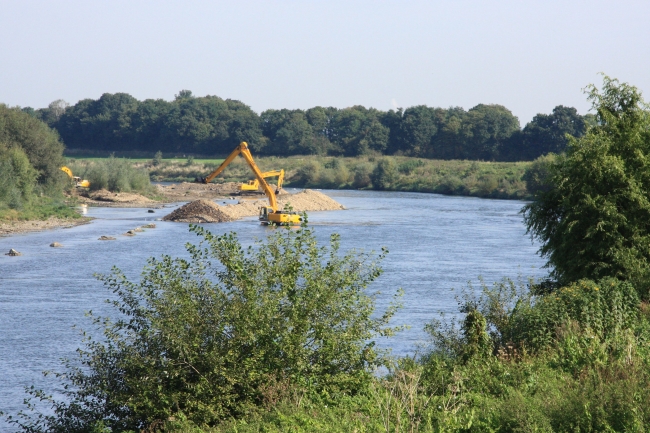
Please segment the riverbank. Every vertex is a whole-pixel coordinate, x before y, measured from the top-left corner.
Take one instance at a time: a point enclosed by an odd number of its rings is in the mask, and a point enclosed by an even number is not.
[[[503,162],[452,160],[435,160],[398,156],[331,157],[310,155],[291,157],[257,157],[256,162],[262,171],[285,169],[286,174],[284,186],[318,189],[334,189],[375,190],[409,192],[426,192],[446,195],[525,200],[532,197],[523,176],[533,162]],[[204,177],[216,169],[223,160],[190,158],[185,161],[177,159],[148,160],[128,160],[137,169],[147,170],[152,181],[169,182],[191,182],[197,177]],[[244,160],[236,159],[219,175],[219,182],[242,183],[254,177]],[[76,172],[84,174],[97,164],[97,158],[76,158],[68,160],[68,165]]]
[[[51,217],[46,220],[16,221],[0,222],[0,237],[4,237],[12,235],[56,229],[57,228],[70,228],[89,223],[94,219],[89,217],[71,218],[63,218]]]

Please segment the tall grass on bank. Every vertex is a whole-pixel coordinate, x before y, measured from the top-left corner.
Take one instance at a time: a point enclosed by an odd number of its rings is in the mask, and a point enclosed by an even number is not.
[[[531,197],[523,177],[531,162],[495,162],[431,160],[397,156],[371,156],[351,158],[310,156],[284,158],[276,157],[260,157],[255,160],[262,171],[285,169],[286,173],[285,186],[331,189],[373,189],[378,190],[423,192],[491,198],[526,199]],[[153,181],[192,181],[197,177],[205,177],[219,166],[221,160],[203,164],[195,159],[189,158],[185,161],[163,159],[154,165],[152,161],[132,163],[136,167],[148,171]],[[233,161],[217,179],[224,181],[244,182],[254,177],[244,159],[238,158]]]
[[[115,192],[136,192],[144,194],[150,194],[152,189],[148,171],[146,169],[140,168],[128,159],[111,157],[105,159],[89,161],[77,160],[69,160],[69,166],[74,174],[88,180],[92,191],[104,189]]]
[[[24,203],[20,208],[12,208],[0,202],[0,222],[39,220],[45,220],[51,217],[62,218],[79,218],[82,216],[77,212],[64,201],[63,197],[36,197],[28,203]]]

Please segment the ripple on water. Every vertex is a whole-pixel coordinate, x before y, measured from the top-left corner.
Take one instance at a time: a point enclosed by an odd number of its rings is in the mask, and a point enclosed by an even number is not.
[[[519,211],[523,202],[396,192],[356,191],[323,191],[344,205],[348,210],[337,212],[313,212],[308,216],[318,238],[325,243],[332,233],[340,233],[342,250],[359,249],[379,251],[384,245],[390,251],[383,265],[384,273],[368,290],[382,292],[377,298],[378,310],[386,308],[398,286],[404,288],[403,307],[395,317],[393,324],[407,324],[412,327],[394,338],[379,340],[379,346],[391,348],[396,355],[412,354],[418,343],[427,340],[422,327],[440,312],[453,314],[456,310],[453,288],[458,289],[481,276],[489,283],[505,277],[540,277],[546,274],[542,261],[536,254],[537,248],[526,235]],[[108,273],[114,264],[132,279],[138,278],[149,257],[158,257],[164,254],[187,257],[184,244],[199,241],[195,234],[188,232],[187,224],[156,221],[157,228],[147,230],[132,237],[120,236],[126,231],[154,221],[175,208],[159,209],[153,217],[146,209],[89,208],[87,215],[97,218],[92,223],[72,228],[0,238],[0,252],[14,248],[25,254],[20,257],[0,256],[0,370],[3,374],[0,390],[0,408],[13,412],[21,408],[24,386],[37,385],[56,393],[56,386],[44,380],[41,371],[60,369],[60,358],[73,356],[80,341],[79,330],[71,328],[75,324],[89,328],[84,312],[90,310],[102,314],[110,311],[104,301],[110,295],[92,273]],[[236,232],[246,246],[269,232],[252,217],[229,223],[207,225],[213,233]],[[100,235],[115,236],[115,241],[97,241]],[[49,248],[52,241],[62,242],[64,248]]]

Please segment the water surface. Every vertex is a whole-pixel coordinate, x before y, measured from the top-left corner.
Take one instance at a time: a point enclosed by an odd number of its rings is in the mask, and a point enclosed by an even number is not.
[[[546,274],[542,260],[536,254],[537,248],[526,235],[519,211],[523,202],[446,196],[431,194],[364,191],[323,191],[347,207],[345,211],[310,213],[309,220],[319,239],[325,242],[331,233],[340,233],[342,250],[359,249],[379,251],[384,245],[390,251],[383,265],[384,273],[369,289],[380,292],[378,306],[382,311],[399,287],[404,289],[403,306],[393,323],[411,325],[410,329],[389,340],[380,343],[398,355],[413,354],[418,343],[427,340],[422,327],[440,312],[456,313],[457,307],[452,288],[459,289],[480,276],[488,283],[507,277],[540,277]],[[121,235],[128,230],[155,220],[172,211],[172,206],[150,213],[145,209],[89,208],[87,215],[97,218],[92,223],[78,227],[0,238],[0,254],[13,248],[23,253],[21,257],[0,256],[0,410],[16,411],[22,407],[23,387],[34,384],[55,393],[56,387],[40,373],[44,370],[61,370],[59,358],[72,356],[80,341],[79,330],[72,325],[90,328],[83,312],[111,313],[104,301],[110,293],[93,277],[93,273],[107,273],[115,265],[133,279],[138,278],[149,257],[163,255],[186,256],[184,244],[198,241],[197,235],[189,233],[187,224],[156,221],[157,228],[129,237]],[[237,232],[242,242],[248,244],[267,235],[269,228],[258,225],[254,217],[234,222],[207,225],[213,233]],[[116,236],[116,241],[97,241],[100,235]],[[64,248],[48,247],[54,241],[62,243]]]

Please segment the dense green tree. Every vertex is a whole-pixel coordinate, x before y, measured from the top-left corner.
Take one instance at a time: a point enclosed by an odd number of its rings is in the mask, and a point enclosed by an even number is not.
[[[314,138],[313,130],[306,117],[304,111],[300,110],[275,110],[271,109],[260,114],[263,134],[268,140],[263,149],[263,153],[274,155],[315,154],[321,153],[319,148],[314,144],[318,142]]]
[[[465,124],[467,115],[466,111],[460,107],[452,107],[437,115],[438,128],[437,132],[432,141],[432,157],[439,159],[463,159],[467,157],[464,147],[464,139],[462,133],[464,124]]]
[[[519,120],[506,108],[500,105],[494,104],[488,105],[484,104],[480,104],[468,111],[467,116],[463,125],[463,132],[465,136],[465,157],[473,159],[494,160],[499,159],[501,149],[512,135],[520,129]]]
[[[225,155],[241,141],[247,141],[255,153],[274,155],[314,154],[334,156],[356,156],[374,153],[407,155],[441,159],[503,160],[507,161],[530,160],[549,152],[561,152],[566,145],[566,134],[579,137],[585,132],[586,125],[598,123],[594,115],[579,116],[574,108],[557,106],[550,115],[539,114],[521,131],[517,118],[503,106],[481,104],[467,111],[459,107],[444,109],[422,105],[385,112],[361,106],[339,109],[332,107],[314,107],[307,110],[270,109],[258,115],[242,102],[213,96],[195,97],[190,90],[181,90],[173,101],[153,100],[138,101],[126,94],[105,94],[97,100],[83,100],[70,107],[62,100],[55,101],[46,108],[35,110],[28,107],[22,110],[48,123],[58,130],[68,147],[104,150],[132,150]]]
[[[55,125],[65,143],[72,148],[86,148],[102,150],[133,150],[135,141],[131,125],[132,114],[136,111],[139,102],[129,94],[123,93],[110,94],[106,93],[97,100],[86,99],[79,102],[65,111]]]
[[[438,130],[438,123],[436,117],[436,109],[421,105],[408,108],[404,111],[400,124],[400,142],[401,140],[400,150],[411,156],[424,156],[431,152],[431,143]]]
[[[370,176],[371,181],[374,189],[383,190],[390,189],[398,178],[398,169],[397,165],[393,159],[384,158],[379,161]]]
[[[554,108],[552,114],[547,115],[543,114],[539,114],[534,117],[532,121],[527,124],[523,130],[522,144],[523,148],[519,154],[520,158],[533,159],[540,155],[551,153],[559,154],[565,150],[568,140],[567,135],[575,137],[581,137],[585,133],[587,124],[583,116],[580,116],[575,108],[571,107],[565,107],[560,105]]]
[[[367,292],[367,286],[382,273],[378,263],[386,252],[378,256],[354,252],[341,254],[338,235],[331,236],[329,245],[319,246],[311,229],[277,231],[255,247],[244,249],[233,233],[215,236],[195,225],[191,230],[204,239],[200,245],[188,245],[189,259],[176,259],[166,256],[150,262],[139,283],[132,283],[118,270],[101,278],[115,295],[116,318],[94,321],[104,332],[104,340],[88,339],[77,364],[69,363],[67,372],[59,376],[64,382],[68,401],[52,401],[54,412],[41,418],[20,418],[16,420],[27,431],[76,432],[100,431],[100,426],[115,431],[140,431],[175,417],[189,420],[199,426],[212,425],[246,413],[263,402],[265,389],[271,386],[300,387],[325,396],[346,393],[350,395],[366,389],[376,367],[384,363],[383,355],[375,350],[372,338],[393,332],[386,326],[395,309],[391,307],[381,315],[375,315],[375,301]]]
[[[32,166],[26,154],[21,148],[16,146],[10,147],[0,143],[0,209],[5,206],[14,209],[20,209],[27,204],[33,199],[37,176],[37,172]]]
[[[0,103],[0,142],[9,147],[19,147],[27,156],[31,165],[37,170],[36,180],[38,184],[52,192],[61,190],[66,180],[60,169],[64,162],[63,153],[64,146],[61,142],[57,133],[41,121],[17,108],[10,108]]]
[[[343,150],[344,155],[349,156],[357,156],[367,154],[373,151],[382,153],[386,148],[389,136],[388,129],[379,122],[378,117],[378,111],[374,109],[367,109],[361,106],[355,106],[353,107],[334,111],[330,120],[330,140]]]
[[[593,85],[588,88],[589,96],[597,113],[598,126],[591,127],[582,138],[570,138],[566,154],[553,164],[550,179],[554,188],[541,191],[536,201],[524,207],[524,215],[529,232],[542,243],[541,252],[547,258],[554,277],[562,283],[588,278],[596,279],[608,276],[631,281],[646,294],[650,283],[650,194],[650,113],[638,90],[633,86],[605,76],[601,92]]]

